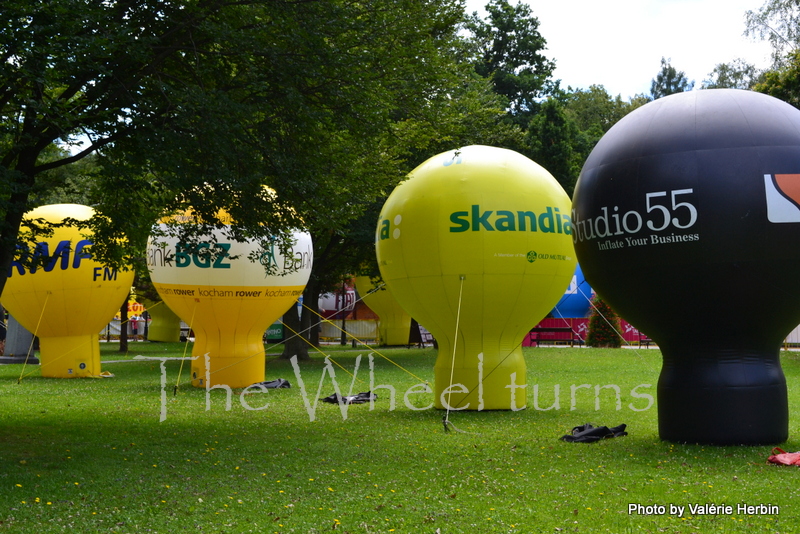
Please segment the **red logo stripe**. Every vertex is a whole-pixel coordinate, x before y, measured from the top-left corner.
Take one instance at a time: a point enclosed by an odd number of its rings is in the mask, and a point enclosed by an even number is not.
[[[773,181],[778,191],[785,197],[796,205],[800,207],[800,174],[775,174],[773,177]]]

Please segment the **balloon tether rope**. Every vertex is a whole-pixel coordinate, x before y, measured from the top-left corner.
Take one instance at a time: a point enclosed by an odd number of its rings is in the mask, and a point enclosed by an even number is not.
[[[315,326],[323,323],[327,323],[342,332],[352,337],[354,341],[386,360],[422,383],[427,384],[430,382],[421,378],[372,347],[359,338],[343,329],[338,325],[328,319],[325,318],[317,312],[309,307],[303,302],[302,306],[322,319]],[[366,294],[368,295],[379,288],[376,288]],[[363,301],[363,296],[362,298],[355,302]],[[304,332],[310,330],[310,328],[303,331]],[[306,340],[306,342],[310,344],[310,342]]]
[[[323,323],[329,323],[336,327],[337,326],[304,303],[300,303],[299,298],[296,302],[313,313],[318,316],[321,320],[298,332],[293,330],[293,335],[276,344],[275,346],[285,344],[288,340],[305,334]],[[359,302],[363,301],[364,297],[380,290],[386,283],[382,283],[378,286],[373,288],[360,298],[354,302],[353,306]]]
[[[633,345],[632,343],[625,339],[622,333],[614,327],[614,326],[607,317],[606,318],[590,298],[578,287],[578,291],[587,299],[590,305],[593,309],[614,331],[620,338],[623,342],[627,344],[630,349],[641,359],[645,361],[643,357],[639,352]],[[649,361],[647,364],[653,370],[652,364],[651,366]]]
[[[449,432],[450,428],[451,426],[455,431],[465,433],[458,429],[449,419],[449,415],[451,407],[451,401],[454,372],[455,360],[456,355],[459,330],[461,306],[462,306],[463,284],[466,275],[460,275],[459,293],[458,304],[456,319],[455,332],[453,344],[453,350],[451,362],[451,366],[448,393],[448,400],[446,408],[446,412],[442,419],[442,422],[445,433]]]
[[[331,358],[330,355],[326,355],[319,347],[317,347],[302,335],[291,328],[291,327],[281,320],[281,324],[292,332],[296,337],[300,337],[303,341],[330,361],[338,367],[355,380],[359,382],[363,383],[363,380],[359,379],[351,373],[345,368],[340,364]]]
[[[188,324],[189,330],[184,347],[183,357],[181,358],[181,362],[177,379],[173,389],[173,396],[177,396],[177,393],[182,373],[183,366],[186,359],[186,352],[188,347],[189,339],[189,335],[188,334],[192,331],[195,314],[197,306],[197,302],[195,302],[191,319],[189,326]]]
[[[23,363],[23,365],[20,377],[18,379],[18,384],[20,384],[23,376],[25,368],[32,352],[35,341],[43,316],[48,301],[51,294],[51,292],[47,290],[46,296],[47,294],[44,304],[43,304],[41,313],[31,340],[31,343],[27,352],[25,360]]]

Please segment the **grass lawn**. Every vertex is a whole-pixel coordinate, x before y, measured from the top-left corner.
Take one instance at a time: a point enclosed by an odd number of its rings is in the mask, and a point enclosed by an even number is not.
[[[451,412],[450,419],[461,432],[444,433],[441,410],[411,410],[403,397],[420,377],[433,382],[434,349],[395,349],[381,352],[397,364],[374,357],[374,384],[394,387],[396,401],[392,410],[389,388],[377,389],[377,403],[349,406],[345,420],[339,406],[313,402],[334,392],[328,377],[318,394],[324,363],[321,355],[299,366],[306,400],[289,361],[269,360],[267,378],[287,378],[293,388],[259,393],[233,392],[230,411],[223,390],[207,392],[190,386],[187,361],[176,396],[173,392],[181,362],[166,361],[166,403],[162,403],[161,362],[133,360],[132,355],[180,357],[186,348],[181,344],[131,343],[131,353],[121,358],[114,343],[103,347],[104,368],[117,376],[103,379],[43,379],[35,366],[0,365],[0,506],[0,532],[212,532],[305,533],[334,531],[355,533],[646,532],[800,532],[800,470],[766,464],[771,447],[715,447],[666,443],[658,439],[656,409],[646,395],[654,397],[661,359],[659,351],[552,348],[527,348],[529,409],[517,412]],[[800,450],[800,356],[782,353],[790,394],[790,440],[781,447],[788,451]],[[585,422],[611,426],[627,423],[629,435],[592,444],[565,443],[557,439]],[[325,349],[339,365],[352,372],[358,355],[363,355],[353,392],[370,389],[367,350]],[[731,505],[733,513],[701,515],[688,508],[697,504]],[[780,513],[750,514],[737,511],[737,505],[777,505]],[[628,513],[630,504],[665,506],[665,514]],[[407,403],[421,409],[432,402],[433,394],[411,392]],[[350,387],[350,376],[337,366],[336,377],[345,394]],[[534,384],[538,390],[538,409],[533,407]]]

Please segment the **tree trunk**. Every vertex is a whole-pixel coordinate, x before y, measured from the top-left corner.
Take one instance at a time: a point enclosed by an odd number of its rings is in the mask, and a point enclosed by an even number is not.
[[[120,329],[119,348],[119,352],[124,353],[128,352],[128,297],[126,297],[120,308]]]
[[[306,334],[302,332],[302,324],[295,305],[283,315],[283,322],[286,328],[284,333],[285,337],[284,350],[280,357],[282,359],[290,359],[296,355],[299,361],[306,361],[311,360],[308,351],[308,344],[306,341]],[[296,336],[295,332],[299,333]]]
[[[341,288],[341,294],[339,304],[338,319],[341,321],[340,326],[340,343],[343,347],[347,345],[347,339],[346,322],[348,313],[347,306],[347,289],[345,281],[343,277]]]
[[[319,337],[322,319],[319,313],[319,284],[315,281],[310,280],[304,291],[304,303],[302,320],[303,322],[303,328],[307,328],[308,335],[307,336],[311,344],[315,347],[320,347]]]
[[[17,170],[22,175],[11,179],[12,192],[5,206],[5,213],[0,225],[0,294],[2,294],[11,264],[17,252],[17,239],[26,209],[30,190],[35,182],[33,171],[38,152],[34,154],[28,154],[26,158],[27,163],[17,165]],[[7,171],[8,175],[14,176],[14,171]],[[5,180],[10,179],[4,175]]]
[[[0,340],[5,341],[7,337],[8,325],[4,308],[0,302]]]

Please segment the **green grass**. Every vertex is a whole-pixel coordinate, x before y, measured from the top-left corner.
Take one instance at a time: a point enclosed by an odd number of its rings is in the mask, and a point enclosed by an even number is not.
[[[367,405],[351,405],[344,420],[338,406],[319,403],[311,422],[291,363],[271,359],[266,378],[288,378],[293,388],[246,395],[244,400],[257,410],[245,410],[235,390],[230,411],[225,410],[225,391],[211,391],[211,409],[206,411],[206,393],[188,385],[188,363],[176,396],[172,395],[181,362],[167,361],[166,418],[162,423],[160,362],[130,361],[103,364],[115,379],[43,379],[34,366],[0,365],[0,466],[0,532],[294,532],[439,532],[443,533],[558,532],[800,532],[800,471],[765,464],[772,447],[716,447],[674,444],[658,440],[656,407],[630,393],[639,384],[652,384],[637,391],[654,395],[660,364],[659,351],[537,348],[526,350],[529,389],[538,384],[540,408],[553,405],[555,385],[560,385],[560,407],[546,411],[531,408],[517,412],[451,412],[450,419],[461,432],[443,432],[442,411],[408,409],[402,395],[418,381],[411,374],[433,381],[434,350],[386,350],[384,354],[404,369],[375,356],[375,383],[396,388],[396,409],[390,409],[388,389],[379,389],[374,411]],[[628,515],[629,503],[665,505],[712,504],[774,504],[780,507],[779,515],[690,515]],[[790,391],[790,441],[781,447],[799,451],[800,358],[784,352],[783,363]],[[569,444],[557,439],[585,422],[608,425],[627,424],[630,435],[593,444]],[[114,352],[115,344],[102,347],[105,362],[136,356],[183,356],[184,345],[136,343],[125,358]],[[352,372],[357,355],[363,355],[355,391],[369,390],[367,351],[326,349],[337,363]],[[321,355],[299,366],[309,402],[314,402],[324,366]],[[595,409],[595,387],[613,384],[621,388],[620,410],[612,388],[600,389],[600,410]],[[431,403],[433,394],[413,394],[409,400],[418,407]],[[351,379],[337,366],[337,379],[346,392]],[[570,385],[591,385],[575,391],[575,409],[571,409]],[[334,392],[328,380],[320,396]]]

